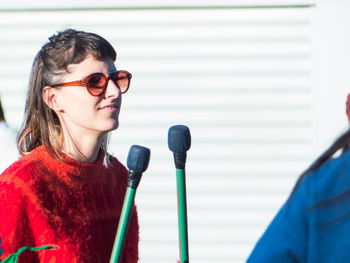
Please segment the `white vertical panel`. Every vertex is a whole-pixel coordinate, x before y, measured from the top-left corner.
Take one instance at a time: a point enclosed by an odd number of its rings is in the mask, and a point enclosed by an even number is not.
[[[312,155],[312,123],[310,34],[311,8],[257,9],[109,10],[0,12],[0,76],[2,83],[0,90],[10,124],[19,127],[24,107],[24,99],[27,79],[33,57],[48,37],[57,30],[71,27],[99,33],[112,42],[118,53],[117,68],[129,70],[133,75],[132,85],[129,93],[124,96],[120,129],[113,133],[111,151],[124,162],[131,144],[140,144],[151,148],[152,153],[150,166],[141,182],[137,196],[141,228],[141,262],[174,262],[178,258],[175,171],[171,155],[166,142],[168,128],[175,124],[184,124],[190,127],[192,135],[192,146],[188,154],[187,176],[190,253],[191,262],[242,262],[247,257],[255,242],[289,192],[297,175],[305,168]]]

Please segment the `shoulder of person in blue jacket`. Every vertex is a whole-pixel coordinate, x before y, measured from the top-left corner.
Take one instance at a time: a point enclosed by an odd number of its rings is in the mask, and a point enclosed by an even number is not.
[[[339,157],[330,159],[324,163],[316,170],[303,177],[300,183],[282,207],[256,245],[247,262],[281,262],[285,263],[292,262],[350,262],[350,253],[345,253],[350,246],[350,239],[346,237],[345,231],[350,231],[350,153],[346,152]]]

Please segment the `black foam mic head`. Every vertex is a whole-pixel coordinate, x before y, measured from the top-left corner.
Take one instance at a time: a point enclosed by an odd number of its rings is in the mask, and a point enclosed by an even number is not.
[[[171,151],[175,153],[184,153],[188,151],[191,145],[191,137],[190,132],[188,127],[184,125],[177,125],[170,127],[168,133],[168,146]]]
[[[142,146],[136,145],[132,145],[129,151],[127,159],[127,165],[128,169],[133,171],[137,173],[143,173],[147,168],[149,163],[150,155],[150,149],[147,148]]]

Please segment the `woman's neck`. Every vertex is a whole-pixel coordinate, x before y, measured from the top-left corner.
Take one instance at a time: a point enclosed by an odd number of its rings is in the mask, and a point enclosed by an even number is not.
[[[95,161],[97,159],[101,146],[102,140],[102,136],[82,136],[81,138],[77,139],[65,136],[65,139],[63,147],[63,152],[72,158],[78,161],[83,162],[91,163]]]
[[[67,155],[76,160],[80,162],[83,162],[92,163],[97,159],[100,148],[100,144],[91,144],[82,146],[81,144],[80,146],[73,144],[65,144],[64,151]]]

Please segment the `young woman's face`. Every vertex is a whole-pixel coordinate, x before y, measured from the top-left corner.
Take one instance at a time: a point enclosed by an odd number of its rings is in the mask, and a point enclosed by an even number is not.
[[[88,91],[86,87],[76,86],[70,86],[60,87],[57,91],[57,101],[60,108],[59,115],[61,122],[68,130],[76,135],[86,136],[90,133],[94,133],[98,135],[102,135],[109,131],[116,129],[119,125],[118,118],[121,106],[122,99],[120,90],[112,80],[109,80],[108,85],[104,93],[99,96],[92,96]],[[88,56],[85,60],[78,64],[73,64],[68,66],[68,73],[64,75],[61,81],[66,82],[81,80],[94,73],[104,73],[107,77],[109,72],[117,71],[112,59],[107,59],[103,61],[96,60],[92,56]]]

